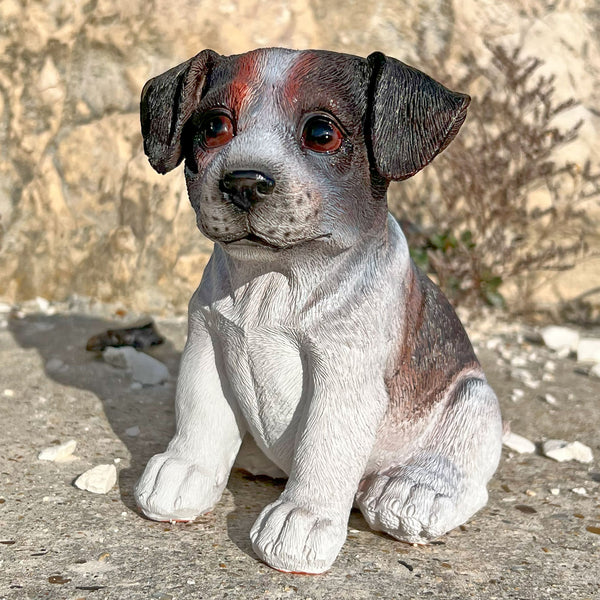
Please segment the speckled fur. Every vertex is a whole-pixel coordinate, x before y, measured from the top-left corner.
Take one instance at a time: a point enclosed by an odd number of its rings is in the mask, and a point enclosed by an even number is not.
[[[145,515],[158,520],[192,520],[219,500],[234,462],[255,472],[289,476],[282,496],[262,511],[251,532],[254,551],[268,564],[280,570],[320,574],[331,566],[344,542],[350,508],[356,502],[370,526],[405,541],[425,543],[467,520],[487,499],[486,484],[498,464],[502,425],[496,397],[487,383],[462,326],[444,296],[411,262],[403,232],[388,212],[385,195],[390,179],[406,179],[429,162],[453,139],[465,117],[469,97],[451,92],[415,69],[377,53],[367,59],[329,52],[265,49],[226,58],[207,50],[146,84],[141,105],[145,150],[153,167],[164,173],[185,159],[188,190],[200,230],[215,241],[214,252],[189,306],[189,336],[182,358],[176,398],[177,432],[164,453],[152,457],[134,492]],[[228,200],[218,185],[225,172],[244,168],[268,174],[276,183],[273,193],[243,211]],[[346,133],[340,149],[331,154],[308,151],[299,141],[303,121],[312,111],[329,112]],[[208,151],[197,145],[195,133],[207,109],[227,108],[235,123],[235,136],[222,148]]]

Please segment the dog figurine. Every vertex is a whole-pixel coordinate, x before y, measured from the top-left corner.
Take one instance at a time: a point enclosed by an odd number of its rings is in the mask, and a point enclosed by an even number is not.
[[[141,95],[141,120],[145,151],[154,170],[165,174],[184,160],[187,188],[200,230],[215,243],[213,254],[189,306],[189,334],[182,358],[176,396],[176,432],[166,451],[151,458],[134,492],[143,514],[158,521],[189,521],[216,506],[235,461],[252,472],[289,477],[282,495],[262,511],[250,533],[254,551],[268,565],[285,572],[322,573],[332,565],[346,538],[348,517],[354,503],[372,528],[411,543],[426,543],[465,522],[487,502],[486,484],[499,463],[502,427],[497,398],[486,380],[462,325],[440,290],[411,262],[404,234],[387,209],[386,192],[391,180],[404,180],[419,171],[450,143],[465,119],[469,96],[452,92],[423,73],[379,52],[365,58],[325,51],[295,51],[270,47],[235,56],[221,56],[208,49],[147,83]]]

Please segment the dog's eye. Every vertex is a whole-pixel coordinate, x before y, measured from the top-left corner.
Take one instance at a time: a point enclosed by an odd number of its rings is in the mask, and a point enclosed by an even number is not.
[[[318,115],[311,118],[305,123],[302,134],[302,143],[304,147],[315,152],[328,153],[334,152],[340,148],[343,140],[343,135],[340,130],[332,120],[324,116]]]
[[[200,131],[201,137],[201,142],[204,147],[208,149],[216,148],[226,144],[234,137],[234,128],[231,120],[227,115],[219,114],[211,117],[203,123]]]

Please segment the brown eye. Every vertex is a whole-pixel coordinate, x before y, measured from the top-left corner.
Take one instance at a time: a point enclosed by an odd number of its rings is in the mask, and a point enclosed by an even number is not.
[[[216,148],[226,144],[234,137],[234,128],[231,120],[227,115],[221,114],[211,117],[203,123],[200,133],[201,135],[201,142],[204,147],[208,149]]]
[[[343,135],[335,123],[330,119],[324,116],[318,115],[311,118],[305,123],[302,134],[302,143],[304,147],[315,152],[326,153],[334,152],[340,148],[343,140]]]

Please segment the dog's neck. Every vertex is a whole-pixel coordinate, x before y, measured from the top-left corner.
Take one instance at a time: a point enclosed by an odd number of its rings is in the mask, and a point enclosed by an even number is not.
[[[402,254],[401,261],[407,260],[406,241],[395,219],[388,213],[385,225],[378,231],[366,236],[362,234],[360,243],[341,247],[329,242],[299,246],[279,251],[262,248],[252,248],[241,257],[227,250],[226,246],[216,243],[211,263],[215,273],[212,284],[218,286],[219,290],[213,289],[217,296],[236,296],[261,279],[275,277],[288,287],[299,304],[304,305],[316,294],[335,294],[337,290],[348,287],[368,285],[368,280],[382,270],[390,268],[390,262],[394,262]],[[348,281],[348,273],[361,273],[365,278],[360,281]]]

